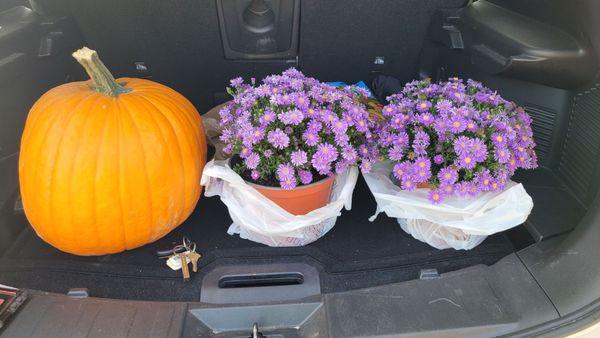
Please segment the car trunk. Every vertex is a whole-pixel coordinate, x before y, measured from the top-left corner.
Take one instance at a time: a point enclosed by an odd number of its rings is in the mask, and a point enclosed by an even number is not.
[[[199,302],[207,275],[223,266],[243,266],[303,264],[316,268],[322,295],[425,279],[465,268],[495,267],[500,260],[521,257],[516,263],[531,267],[545,254],[531,255],[541,245],[565,240],[594,204],[597,188],[600,100],[596,84],[598,36],[584,34],[590,27],[560,20],[514,1],[478,1],[473,4],[464,0],[402,1],[302,1],[297,47],[294,55],[258,60],[238,56],[233,60],[225,54],[217,7],[221,1],[61,1],[9,2],[0,18],[18,28],[17,33],[1,35],[0,89],[0,284],[63,294],[74,288],[86,288],[93,297],[133,300]],[[61,83],[85,78],[68,54],[83,43],[97,50],[116,76],[144,77],[171,86],[187,97],[202,114],[228,99],[225,90],[229,79],[238,76],[259,78],[293,66],[322,81],[369,82],[380,73],[393,76],[403,83],[418,77],[444,78],[454,74],[479,79],[505,97],[523,105],[532,117],[540,168],[515,175],[514,180],[523,183],[534,202],[534,209],[525,224],[491,236],[473,250],[436,249],[407,235],[394,219],[381,214],[372,223],[367,219],[375,213],[376,204],[362,177],[357,182],[351,210],[342,212],[334,228],[319,240],[303,247],[277,248],[258,244],[226,233],[231,221],[227,209],[218,197],[201,197],[195,211],[183,224],[157,242],[118,254],[90,257],[81,257],[61,252],[38,238],[23,213],[18,189],[17,168],[19,138],[29,108],[43,92]],[[198,270],[187,283],[182,280],[181,272],[170,270],[155,252],[178,244],[184,236],[195,242],[201,257]],[[584,0],[569,14],[586,13]],[[514,55],[537,60],[528,64]],[[556,0],[550,8],[562,8]],[[544,54],[545,60],[533,58]]]

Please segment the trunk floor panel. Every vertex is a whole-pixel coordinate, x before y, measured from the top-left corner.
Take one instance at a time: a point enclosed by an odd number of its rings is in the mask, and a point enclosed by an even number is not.
[[[469,251],[438,250],[413,238],[402,230],[395,220],[382,214],[372,223],[367,220],[375,211],[375,203],[361,176],[354,192],[353,207],[352,211],[343,211],[334,228],[321,239],[304,247],[286,248],[273,248],[226,234],[231,222],[227,210],[218,197],[201,198],[195,211],[186,222],[159,241],[137,249],[117,254],[93,257],[80,257],[61,252],[42,241],[28,225],[24,215],[18,216],[25,228],[19,237],[0,259],[0,277],[2,283],[20,287],[60,293],[65,293],[71,288],[87,287],[93,297],[149,300],[180,301],[199,300],[201,278],[216,264],[255,264],[291,262],[304,262],[314,265],[320,270],[321,285],[323,292],[334,292],[374,286],[418,278],[420,269],[435,268],[442,273],[480,264],[491,265],[516,250],[514,236],[523,236],[522,225],[514,231],[503,232],[489,237],[479,246]],[[173,271],[166,266],[164,261],[155,256],[155,250],[172,247],[173,243],[181,241],[182,236],[187,236],[197,244],[197,251],[203,255],[199,263],[199,272],[192,275],[192,279],[186,283],[181,280],[181,271]]]

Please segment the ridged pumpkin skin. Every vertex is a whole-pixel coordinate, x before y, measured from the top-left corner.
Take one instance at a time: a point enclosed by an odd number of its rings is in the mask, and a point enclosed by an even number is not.
[[[177,92],[163,85],[144,79],[122,78],[116,81],[130,91],[114,97],[94,91],[90,87],[92,81],[68,83],[50,90],[37,101],[29,113],[22,138],[19,162],[20,186],[26,216],[39,236],[48,243],[63,251],[79,255],[102,255],[132,249],[157,240],[182,223],[193,211],[201,193],[200,178],[206,159],[206,145],[201,117],[191,103]]]

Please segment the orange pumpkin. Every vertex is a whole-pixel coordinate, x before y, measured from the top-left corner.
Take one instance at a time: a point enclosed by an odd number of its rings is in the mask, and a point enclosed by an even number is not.
[[[101,255],[132,249],[157,240],[182,223],[194,209],[201,193],[200,178],[206,159],[206,144],[201,117],[190,102],[177,92],[163,85],[145,79],[125,78],[115,79],[99,59],[96,52],[85,47],[72,54],[90,75],[91,81],[64,84],[48,91],[34,105],[29,113],[22,138],[19,162],[20,186],[25,213],[36,232],[45,241],[63,251],[80,255]]]

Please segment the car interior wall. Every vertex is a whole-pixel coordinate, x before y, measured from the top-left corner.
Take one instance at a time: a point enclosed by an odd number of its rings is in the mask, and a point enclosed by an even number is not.
[[[455,11],[441,11],[436,14],[425,45],[423,61],[418,72],[437,78],[443,78],[457,74],[463,77],[477,79],[507,98],[523,106],[533,119],[532,125],[540,166],[537,170],[516,175],[515,179],[523,183],[534,200],[534,209],[525,225],[537,241],[569,232],[580,221],[596,195],[599,187],[600,139],[600,91],[598,87],[598,66],[599,45],[591,42],[599,35],[592,33],[599,31],[589,21],[589,17],[600,13],[585,15],[583,10],[591,6],[594,1],[579,1],[576,7],[582,18],[580,26],[572,21],[558,20],[555,15],[548,14],[546,10],[533,11],[530,2],[493,0],[496,6],[506,5],[512,11],[519,13],[519,21],[544,20],[545,24],[567,32],[595,62],[595,66],[587,70],[586,76],[576,85],[557,86],[553,84],[518,79],[520,74],[491,74],[478,65],[471,49],[478,44],[486,45],[493,50],[505,51],[506,45],[495,44],[491,36],[510,36],[511,30],[493,30],[483,37],[471,38],[463,34],[464,47],[458,48],[440,38],[439,31],[448,34],[444,27],[448,17],[462,17],[470,9]],[[548,10],[558,14],[562,5],[566,12],[573,12],[573,8],[564,2],[550,1]],[[534,32],[527,31],[524,25],[517,29],[521,37],[535,36]],[[561,52],[549,49],[548,55]],[[499,10],[496,19],[501,20],[500,14],[505,13]],[[479,27],[474,27],[474,31],[484,31]],[[533,17],[526,16],[534,13]]]
[[[589,205],[594,199],[600,186],[600,69],[600,16],[600,2],[593,0],[580,0],[567,2],[558,0],[544,1],[488,0],[498,5],[544,23],[554,26],[566,32],[576,39],[582,48],[587,53],[593,54],[596,61],[596,68],[588,70],[589,79],[576,86],[566,88],[563,95],[556,93],[567,105],[560,110],[566,112],[569,121],[558,120],[556,125],[564,126],[560,131],[555,133],[554,137],[560,140],[554,144],[562,147],[560,151],[554,151],[553,161],[547,164],[567,183],[574,193],[585,205]],[[546,100],[550,101],[555,100],[556,96],[546,95]],[[546,116],[545,120],[550,121]]]
[[[13,26],[4,26],[4,30],[0,33],[0,252],[6,243],[10,243],[20,228],[8,219],[13,215],[15,202],[18,198],[18,154],[21,135],[29,109],[34,102],[48,89],[73,80],[77,66],[71,62],[68,51],[81,43],[81,37],[69,20],[47,20],[43,26],[39,24],[40,16],[22,5],[28,5],[27,1],[15,1],[1,2],[0,11],[2,18],[17,24]],[[52,55],[40,56],[40,43],[56,31],[61,31],[60,47]],[[13,28],[16,34],[8,34]]]
[[[299,59],[254,62],[225,60],[221,40],[215,1],[192,1],[188,0],[154,1],[36,0],[49,14],[73,16],[79,26],[88,45],[98,51],[106,63],[117,76],[148,76],[181,92],[195,104],[201,112],[205,112],[217,103],[214,98],[215,92],[223,92],[230,79],[237,76],[260,78],[292,66],[297,66],[308,74],[326,81],[343,81],[352,82],[371,79],[374,72],[384,72],[398,77],[403,81],[412,80],[416,75],[419,54],[433,11],[442,8],[458,8],[465,4],[467,0],[403,0],[353,1],[335,0],[329,1],[301,0]],[[145,62],[149,72],[141,74],[135,70],[135,62]],[[375,66],[373,62],[375,56],[385,57],[385,66]]]

